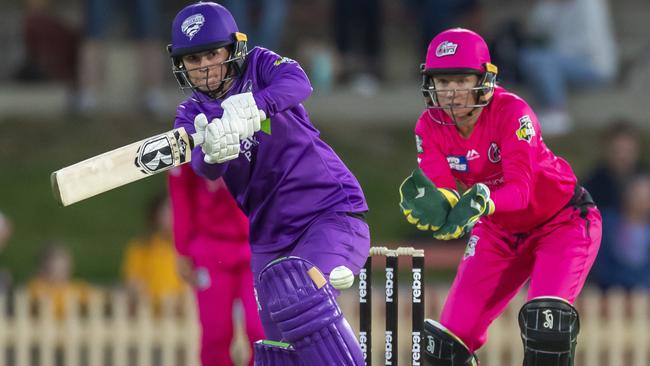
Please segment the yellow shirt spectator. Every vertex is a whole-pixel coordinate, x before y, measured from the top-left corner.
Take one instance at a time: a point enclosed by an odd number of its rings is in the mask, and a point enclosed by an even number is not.
[[[60,320],[65,317],[66,304],[70,301],[74,301],[83,306],[87,305],[89,294],[91,288],[87,283],[72,278],[73,266],[73,262],[71,252],[65,243],[54,241],[47,243],[42,247],[38,263],[37,274],[27,283],[27,289],[31,301],[38,302],[45,300],[51,301],[56,319]]]
[[[156,305],[160,304],[161,300],[167,297],[177,297],[185,290],[185,286],[177,272],[175,248],[170,238],[159,234],[154,234],[148,239],[137,239],[130,242],[127,247],[123,263],[123,274],[128,285],[136,290],[137,294],[147,296]]]
[[[48,300],[52,302],[55,318],[60,321],[65,317],[66,311],[66,303],[73,300],[83,307],[87,305],[90,290],[90,286],[85,282],[77,280],[72,280],[68,282],[56,283],[58,282],[52,282],[42,278],[34,278],[28,283],[27,288],[31,301],[36,301],[41,302],[44,300]],[[79,309],[76,305],[74,308]]]

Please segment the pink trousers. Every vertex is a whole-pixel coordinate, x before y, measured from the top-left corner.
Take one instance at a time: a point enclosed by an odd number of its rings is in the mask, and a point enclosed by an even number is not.
[[[200,321],[202,326],[201,349],[201,361],[203,366],[222,366],[233,365],[230,352],[234,332],[233,315],[233,305],[238,298],[241,302],[245,323],[245,329],[248,337],[250,350],[249,354],[253,354],[253,342],[264,338],[263,328],[258,313],[253,287],[253,276],[248,262],[244,262],[236,267],[220,268],[219,263],[197,264],[197,269],[206,287],[196,290]],[[254,365],[252,356],[248,365]]]
[[[573,303],[581,290],[598,251],[601,239],[601,217],[598,209],[592,206],[582,212],[576,207],[567,207],[545,224],[528,233],[515,235],[495,225],[488,220],[481,220],[472,230],[464,257],[461,262],[441,314],[440,322],[461,339],[474,352],[487,341],[487,328],[505,309],[510,301],[530,278],[528,300],[541,296],[556,296]]]

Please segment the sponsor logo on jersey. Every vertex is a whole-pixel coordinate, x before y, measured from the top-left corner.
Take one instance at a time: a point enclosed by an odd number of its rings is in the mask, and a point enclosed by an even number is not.
[[[286,57],[282,57],[278,59],[273,63],[274,66],[278,66],[285,63],[290,64],[296,63],[296,61],[290,58]]]
[[[205,19],[203,15],[199,13],[192,15],[188,17],[182,22],[181,29],[184,34],[191,40],[192,40],[195,35],[200,31],[202,27],[205,23]]]
[[[461,172],[467,172],[468,170],[467,157],[465,156],[447,156],[447,160],[449,165],[452,170],[455,170]]]
[[[447,41],[443,41],[443,42],[439,44],[436,50],[436,56],[438,57],[442,57],[451,55],[455,55],[458,45],[455,43]]]
[[[501,156],[500,147],[494,142],[492,142],[488,150],[488,157],[489,161],[496,164],[497,163],[501,161]]]
[[[487,185],[490,189],[494,189],[497,188],[505,183],[505,178],[502,176],[497,177],[492,179],[487,179],[482,182]]]
[[[523,140],[527,142],[531,141],[533,136],[535,136],[535,131],[532,122],[529,115],[525,115],[519,118],[520,127],[517,129],[516,134],[519,140]]]
[[[463,259],[470,257],[475,255],[476,246],[480,238],[476,235],[472,235],[469,239],[463,256]]]
[[[241,141],[241,152],[247,160],[248,162],[252,162],[253,152],[253,147],[259,145],[260,142],[257,140],[255,136],[251,136]]]
[[[466,156],[468,161],[474,160],[480,158],[480,155],[476,150],[472,149],[468,151]]]

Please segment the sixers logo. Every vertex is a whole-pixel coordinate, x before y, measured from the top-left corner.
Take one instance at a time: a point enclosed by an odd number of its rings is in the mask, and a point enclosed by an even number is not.
[[[422,138],[418,135],[416,133],[415,137],[416,143],[416,149],[418,154],[422,154],[424,152],[422,146],[423,142]]]
[[[494,142],[492,142],[488,150],[488,157],[489,161],[496,164],[497,163],[501,161],[501,154],[499,146]]]
[[[518,119],[520,125],[516,132],[516,136],[517,136],[519,140],[522,140],[530,143],[532,139],[536,134],[532,121],[529,115],[525,115]]]
[[[476,247],[477,244],[480,238],[476,235],[472,235],[469,239],[463,256],[463,259],[467,259],[468,257],[473,256],[475,255]]]
[[[436,51],[436,56],[439,57],[454,55],[458,46],[457,44],[452,42],[447,41],[443,41],[445,42],[440,43],[437,48]]]
[[[181,27],[182,32],[191,40],[200,30],[205,23],[205,19],[202,14],[198,13],[190,16],[185,19],[182,24]]]

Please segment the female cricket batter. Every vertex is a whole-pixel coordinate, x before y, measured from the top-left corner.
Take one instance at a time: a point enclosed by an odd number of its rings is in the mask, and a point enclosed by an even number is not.
[[[363,365],[363,356],[355,336],[335,300],[336,291],[327,280],[334,267],[343,266],[357,274],[367,258],[370,243],[368,227],[363,217],[368,208],[357,180],[330,147],[321,140],[301,103],[309,96],[312,90],[307,76],[295,61],[258,46],[247,53],[245,35],[239,31],[230,11],[215,3],[199,2],[186,7],[177,14],[172,25],[172,42],[169,48],[173,72],[182,90],[190,90],[190,96],[177,107],[175,127],[183,127],[190,132],[197,131],[205,142],[193,150],[192,166],[195,172],[210,179],[223,178],[230,192],[250,222],[251,264],[260,314],[266,338],[275,342],[260,342],[255,345],[255,365]],[[270,117],[270,125],[261,124],[265,117]]]
[[[189,165],[184,165],[171,170],[168,176],[168,184],[173,215],[174,242],[178,253],[178,271],[183,278],[193,286],[196,296],[201,327],[201,365],[233,365],[230,352],[234,334],[233,315],[233,306],[236,299],[240,300],[245,320],[245,330],[253,351],[253,343],[264,338],[264,334],[257,310],[250,267],[251,256],[248,238],[248,220],[239,209],[222,180],[208,180],[195,174]],[[252,356],[249,365],[253,365]]]
[[[498,68],[491,63],[487,45],[479,35],[469,30],[456,28],[439,33],[430,43],[423,69],[423,91],[427,107],[418,120],[415,130],[419,168],[400,186],[402,209],[408,220],[422,230],[430,230],[436,239],[449,240],[469,234],[466,250],[442,311],[440,321],[427,320],[425,324],[426,342],[425,360],[431,365],[478,365],[475,351],[485,343],[488,327],[529,279],[528,299],[518,315],[525,352],[524,366],[573,366],[579,323],[578,314],[573,306],[596,256],[601,241],[601,217],[588,193],[580,186],[568,163],[551,152],[544,143],[536,116],[525,101],[495,84]],[[456,192],[457,186],[465,191],[461,196]]]

